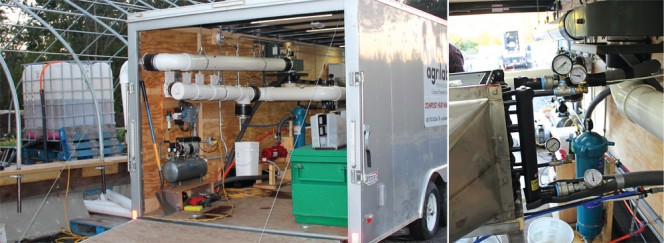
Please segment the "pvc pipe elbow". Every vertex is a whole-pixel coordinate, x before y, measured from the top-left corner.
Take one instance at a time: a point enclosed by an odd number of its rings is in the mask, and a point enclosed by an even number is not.
[[[314,100],[319,100],[334,101],[345,100],[345,88],[339,87],[333,86],[335,87],[315,87],[315,89],[321,89],[319,90],[314,90],[315,94]]]

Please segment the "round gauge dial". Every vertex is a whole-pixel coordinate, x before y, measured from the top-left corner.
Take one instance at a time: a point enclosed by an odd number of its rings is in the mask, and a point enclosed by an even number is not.
[[[584,172],[584,180],[587,186],[591,188],[598,186],[602,183],[602,175],[598,170],[594,169],[589,169]]]
[[[584,81],[586,81],[585,80],[587,76],[586,68],[582,65],[578,64],[574,64],[569,74],[570,81],[574,84],[577,85]]]
[[[573,65],[572,60],[570,57],[564,54],[561,54],[554,57],[552,64],[552,70],[556,73],[560,75],[567,75],[571,70]]]
[[[555,152],[559,150],[561,146],[561,145],[560,141],[556,138],[549,138],[545,143],[545,148],[550,152]]]

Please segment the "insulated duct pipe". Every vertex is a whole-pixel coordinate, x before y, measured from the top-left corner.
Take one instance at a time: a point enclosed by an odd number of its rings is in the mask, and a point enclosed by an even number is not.
[[[230,70],[237,71],[291,71],[293,66],[291,60],[287,58],[262,58],[250,57],[228,56],[214,56],[187,54],[188,53],[176,54],[161,53],[159,54],[146,54],[143,58],[143,66],[145,70],[150,71],[201,71],[205,70],[214,71],[226,71]]]
[[[241,104],[248,104],[252,101],[258,100],[265,101],[300,101],[304,100],[321,101],[334,101],[345,100],[345,88],[336,86],[326,87],[319,86],[309,87],[262,87],[258,88],[254,87],[230,86],[187,84],[178,82],[171,85],[170,92],[173,98],[177,100],[196,100],[200,101],[205,100],[236,101]]]
[[[664,141],[664,127],[662,127],[664,114],[664,94],[651,86],[640,82],[628,81],[609,86],[618,111],[632,122],[637,124],[652,134],[660,140]],[[659,69],[661,64],[654,59],[632,67],[633,73],[633,77],[640,77],[647,76]],[[630,78],[623,72],[621,76],[618,70],[612,70],[607,72],[607,80],[613,79],[608,74],[618,74],[619,78]]]
[[[584,39],[582,37],[574,36],[567,30],[574,27],[575,23],[572,18],[569,22],[567,17],[571,17],[570,14],[573,11],[568,11],[561,17],[547,24],[542,25],[537,27],[535,31],[531,34],[534,41],[551,40],[569,40],[571,41]]]

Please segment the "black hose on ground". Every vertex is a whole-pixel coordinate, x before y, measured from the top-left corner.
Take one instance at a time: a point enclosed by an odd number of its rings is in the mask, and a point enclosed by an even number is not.
[[[584,120],[590,118],[592,113],[598,104],[611,94],[611,90],[610,88],[606,88],[603,90],[593,98],[588,107],[585,114]]]
[[[552,197],[551,202],[558,203],[571,201],[592,196],[601,195],[605,193],[621,189],[642,186],[660,186],[664,185],[664,171],[658,170],[660,171],[646,171],[626,173],[625,174],[607,175],[603,177],[607,182],[597,187],[583,191],[577,192],[567,196],[557,197]]]
[[[225,184],[226,184],[243,181],[249,181],[264,180],[269,179],[269,175],[267,174],[263,175],[251,176],[239,176],[226,178],[223,182]],[[218,181],[214,186],[216,188],[221,186],[222,185],[222,181]]]

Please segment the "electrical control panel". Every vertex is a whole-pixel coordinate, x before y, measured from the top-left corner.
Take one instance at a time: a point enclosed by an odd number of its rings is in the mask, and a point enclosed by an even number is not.
[[[323,113],[314,115],[310,118],[312,139],[312,147],[315,149],[338,149],[346,146],[346,115],[345,111],[334,111],[330,113]]]

